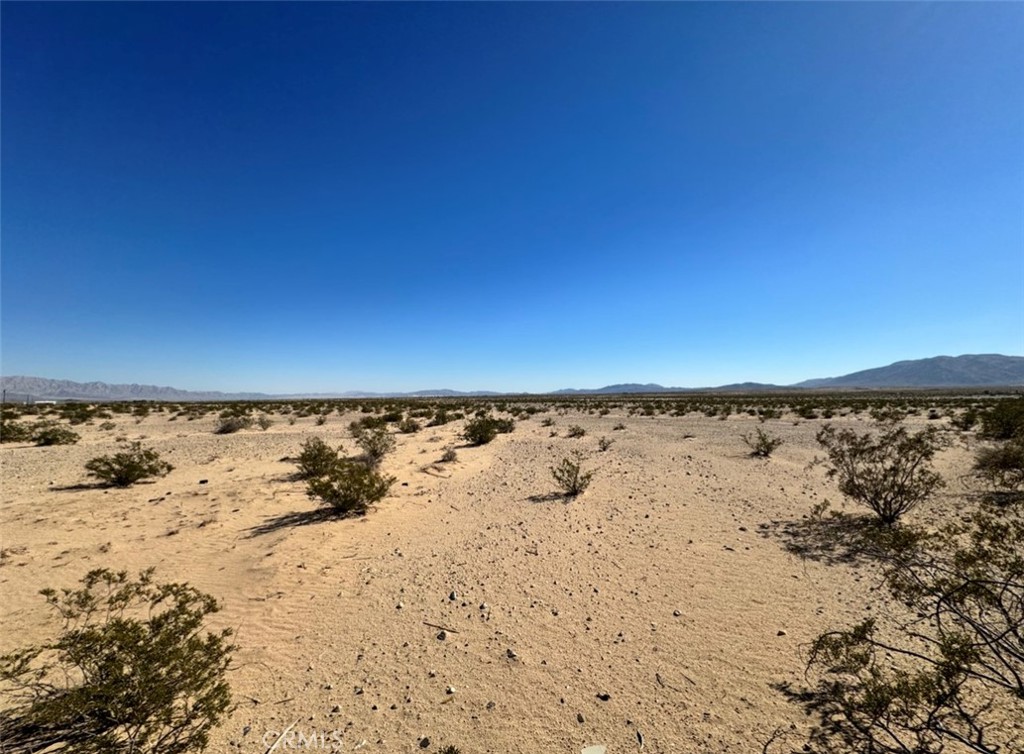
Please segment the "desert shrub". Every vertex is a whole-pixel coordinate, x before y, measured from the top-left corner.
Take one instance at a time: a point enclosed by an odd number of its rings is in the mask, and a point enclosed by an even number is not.
[[[253,419],[249,416],[237,415],[231,415],[229,416],[222,416],[218,422],[214,430],[214,434],[231,434],[251,427],[253,423]]]
[[[302,443],[300,452],[295,462],[298,467],[298,474],[300,478],[306,479],[326,475],[339,461],[338,451],[331,448],[326,442],[319,438],[310,438]]]
[[[375,416],[365,416],[358,420],[354,421],[349,424],[349,430],[352,437],[357,439],[364,431],[369,429],[384,428],[388,424],[381,417]]]
[[[360,432],[356,439],[356,443],[363,451],[368,461],[373,464],[379,464],[385,455],[395,449],[396,443],[395,438],[385,426],[378,426]]]
[[[33,438],[33,430],[27,423],[10,420],[5,417],[0,422],[0,442],[27,442]]]
[[[400,410],[389,410],[380,417],[386,423],[398,423],[402,421],[404,416],[404,412]]]
[[[51,422],[45,422],[35,426],[31,439],[39,446],[67,445],[77,443],[80,437],[77,433],[66,427],[61,426]]]
[[[584,492],[589,485],[594,475],[593,471],[586,472],[582,471],[582,455],[578,452],[569,457],[563,458],[558,467],[551,467],[552,475],[566,497],[575,498]]]
[[[751,456],[764,458],[768,458],[784,442],[781,438],[773,436],[769,434],[760,428],[756,428],[756,435],[745,434],[741,436],[742,440],[751,450]]]
[[[979,449],[976,455],[973,470],[991,486],[997,490],[1016,491],[1024,484],[1024,435],[992,447],[984,447]]]
[[[500,419],[485,415],[467,421],[462,434],[462,438],[472,445],[479,446],[490,442],[500,433],[508,433],[514,430],[514,421],[510,419]]]
[[[418,432],[421,428],[420,424],[414,419],[408,418],[398,423],[398,429],[401,433],[408,434],[412,434]]]
[[[165,476],[174,468],[171,464],[161,460],[157,451],[149,448],[143,448],[140,442],[132,442],[125,449],[110,456],[103,456],[92,459],[84,465],[90,475],[112,486],[126,487],[144,479]]]
[[[330,506],[338,513],[344,515],[365,515],[369,506],[384,498],[395,481],[395,477],[382,475],[374,468],[359,461],[348,459],[338,459],[326,474],[308,479],[307,494],[312,498],[317,498],[325,504]]]
[[[613,431],[618,431],[625,430],[627,426],[623,423],[618,423],[613,427]]]
[[[551,427],[556,423],[552,417],[545,417],[541,422],[541,426],[546,427]]]
[[[586,430],[582,427],[578,425],[573,425],[568,428],[567,433],[568,438],[580,438],[586,435]]]
[[[818,681],[816,689],[799,697],[821,717],[805,750],[820,752],[938,753],[953,745],[957,751],[994,752],[1020,751],[1023,740],[1005,721],[1024,719],[1024,523],[1019,511],[995,511],[982,507],[962,522],[945,526],[910,556],[894,559],[886,570],[885,583],[892,596],[909,608],[908,618],[900,622],[893,638],[881,634],[872,617],[848,629],[823,633],[812,644],[808,670]]]
[[[105,421],[99,425],[99,429],[105,431],[111,431],[116,429],[116,424],[111,421]]]
[[[1019,436],[1024,436],[1024,397],[1012,399],[1004,399],[999,401],[987,411],[981,415],[981,435],[989,439],[998,440],[1007,440]]]
[[[440,460],[445,463],[457,461],[457,454],[454,448],[446,448]]]
[[[262,415],[255,421],[261,430],[266,431],[274,422],[267,415]]]
[[[602,452],[606,451],[610,448],[614,441],[606,437],[601,437],[598,441],[598,449]]]
[[[115,573],[105,569],[88,572],[78,590],[42,590],[45,599],[62,621],[61,631],[53,642],[26,647],[0,657],[0,682],[6,702],[0,717],[0,738],[14,751],[39,751],[53,747],[81,754],[180,754],[206,749],[210,732],[230,709],[230,687],[225,679],[235,647],[228,642],[232,631],[204,632],[204,619],[220,609],[215,599],[184,583],[155,584],[150,569],[132,581],[125,572]]]
[[[318,426],[323,426],[327,420],[327,415],[321,414],[316,417],[315,424]]]
[[[934,426],[915,433],[892,421],[879,423],[876,433],[859,434],[849,429],[839,430],[828,424],[816,434],[816,440],[826,450],[830,464],[828,477],[838,479],[840,492],[854,501],[866,505],[877,514],[884,524],[891,526],[903,515],[925,500],[944,485],[944,480],[930,468],[933,457],[945,444]]]
[[[952,426],[956,429],[964,432],[969,431],[975,427],[979,420],[979,412],[972,408],[970,408],[961,413],[952,416],[950,422]]]
[[[431,427],[444,425],[450,422],[452,418],[446,410],[442,409],[438,409],[434,414],[432,419],[428,422],[427,426]]]

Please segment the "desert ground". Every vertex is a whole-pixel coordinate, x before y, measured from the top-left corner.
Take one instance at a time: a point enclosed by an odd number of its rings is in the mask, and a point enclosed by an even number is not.
[[[826,551],[794,555],[801,524],[817,503],[844,504],[823,466],[808,466],[821,451],[813,437],[826,419],[777,418],[638,415],[617,408],[606,414],[549,406],[485,446],[467,447],[459,438],[463,420],[397,436],[397,450],[384,459],[383,470],[397,478],[388,496],[365,517],[335,520],[309,515],[316,508],[290,462],[306,438],[317,437],[356,453],[348,427],[361,413],[331,414],[321,426],[310,416],[225,435],[214,434],[215,412],[193,422],[159,413],[114,416],[114,428],[80,425],[81,442],[66,446],[3,445],[0,653],[53,635],[57,623],[38,591],[44,587],[73,587],[90,568],[155,569],[159,581],[187,581],[222,602],[210,626],[232,626],[238,648],[230,680],[236,708],[213,736],[211,752],[263,752],[287,726],[307,734],[340,731],[344,751],[410,752],[456,745],[463,753],[574,752],[601,744],[610,752],[654,752],[759,752],[774,729],[807,724],[807,715],[774,687],[802,681],[808,644],[821,632],[876,615],[884,627],[892,609],[874,563],[839,562]],[[89,487],[84,462],[115,449],[117,437],[143,441],[176,467],[164,478],[123,489]],[[967,490],[971,450],[962,439],[940,454],[936,466],[949,484],[918,516],[954,509]],[[578,499],[561,498],[549,468],[576,449],[582,451],[594,482]],[[769,459],[753,458],[740,436],[761,427],[785,441]],[[868,429],[866,413],[829,419],[835,425]],[[456,448],[457,461],[438,462],[447,447]],[[571,424],[586,429],[583,437],[567,437]],[[915,427],[929,422],[924,415],[907,419]],[[614,441],[605,451],[597,449],[601,436]]]

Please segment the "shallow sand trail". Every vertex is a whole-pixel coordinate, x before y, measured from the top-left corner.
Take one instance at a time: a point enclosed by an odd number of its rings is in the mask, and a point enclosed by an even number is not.
[[[467,754],[479,752],[576,752],[590,744],[605,744],[611,753],[637,751],[640,731],[646,752],[753,752],[778,727],[804,718],[771,684],[801,680],[806,643],[827,628],[849,624],[884,607],[873,567],[801,560],[785,551],[772,523],[798,520],[826,497],[838,505],[839,496],[820,468],[808,468],[821,422],[732,418],[555,415],[553,428],[533,417],[485,447],[458,447],[455,463],[437,463],[446,445],[459,445],[460,422],[397,436],[398,450],[384,460],[384,470],[398,477],[391,494],[364,519],[309,520],[315,507],[288,461],[305,438],[318,436],[353,453],[347,416],[331,416],[323,427],[308,418],[226,436],[212,435],[213,420],[119,419],[116,432],[85,427],[80,445],[54,448],[3,445],[2,541],[0,650],[46,636],[53,627],[38,589],[71,586],[90,568],[156,568],[159,580],[187,580],[224,604],[214,623],[235,627],[239,650],[231,681],[238,707],[214,736],[211,751],[265,752],[265,734],[286,729],[340,734],[344,751],[411,752],[428,736],[431,751],[451,742]],[[176,467],[166,479],[121,490],[81,488],[84,461],[113,448],[116,434],[143,439]],[[549,468],[578,448],[595,480],[580,498],[558,498]],[[786,440],[769,460],[752,459],[739,436],[760,426]],[[943,454],[939,469],[955,478],[969,465],[969,454],[958,447]],[[564,436],[572,423],[587,430],[579,440]],[[601,435],[615,441],[606,452],[596,448]],[[865,427],[866,422],[851,416],[835,422]]]

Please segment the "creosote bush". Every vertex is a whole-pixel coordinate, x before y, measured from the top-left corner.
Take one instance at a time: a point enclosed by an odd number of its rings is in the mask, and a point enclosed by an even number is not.
[[[578,425],[573,425],[568,428],[567,433],[567,437],[572,438],[581,438],[586,435],[586,430],[582,427]]]
[[[327,475],[339,460],[339,454],[337,450],[331,448],[323,439],[313,437],[302,443],[300,454],[295,461],[298,467],[298,476],[303,479],[307,479]]]
[[[0,422],[0,442],[27,442],[31,440],[33,435],[32,429],[27,423],[7,419],[5,416]]]
[[[231,415],[229,416],[222,416],[214,430],[214,434],[231,434],[251,427],[253,423],[253,419],[249,416]]]
[[[551,467],[552,475],[566,497],[575,498],[584,492],[589,485],[594,475],[593,471],[586,472],[582,471],[583,455],[577,451],[569,457],[563,458],[558,467]]]
[[[42,590],[47,602],[62,620],[62,629],[54,641],[21,649],[0,657],[0,687],[5,701],[0,718],[0,740],[5,741],[5,750],[38,751],[54,748],[79,754],[180,754],[205,750],[210,732],[230,710],[230,690],[226,677],[235,647],[230,643],[231,629],[206,633],[203,621],[220,608],[214,598],[182,583],[154,584],[151,569],[132,581],[126,573],[100,569],[87,573],[77,590]]]
[[[1001,400],[987,411],[981,415],[981,436],[994,440],[1007,440],[1017,437],[1024,437],[1024,397]]]
[[[372,465],[378,465],[387,453],[392,452],[397,445],[394,437],[386,426],[375,426],[368,429],[361,429],[357,432],[353,431],[357,444],[363,451],[368,462]]]
[[[976,454],[973,470],[993,488],[1000,491],[1017,492],[1024,484],[1024,436],[1020,436],[992,447],[981,447]]]
[[[884,585],[909,611],[895,635],[881,632],[872,617],[847,629],[823,633],[812,644],[808,668],[818,687],[801,698],[821,717],[804,750],[819,752],[874,752],[878,754],[932,754],[944,751],[1004,752],[1024,750],[1024,733],[1004,723],[1024,719],[1024,528],[1021,510],[981,508],[925,539],[917,550],[889,561]]]
[[[606,437],[602,436],[598,442],[598,449],[602,452],[606,451],[613,445],[614,441]]]
[[[489,443],[499,434],[513,432],[515,422],[511,419],[500,419],[486,415],[476,417],[467,421],[462,434],[462,438],[472,445],[481,445]]]
[[[39,446],[69,445],[77,443],[80,437],[77,433],[70,429],[51,422],[47,422],[36,425],[32,434],[32,440]]]
[[[378,502],[386,496],[391,486],[396,480],[394,476],[383,475],[370,465],[356,460],[339,458],[326,474],[309,479],[307,483],[307,493],[309,497],[318,499],[325,504],[331,506],[339,515],[364,515],[372,504]]]
[[[840,491],[849,498],[868,507],[875,512],[883,523],[890,526],[944,485],[942,477],[931,469],[931,462],[936,453],[945,443],[934,426],[912,434],[906,428],[890,420],[879,423],[875,433],[858,434],[850,429],[839,430],[828,424],[816,434],[817,442],[827,451],[830,467],[827,476],[838,479]]]
[[[751,450],[751,456],[764,458],[768,458],[784,442],[781,438],[770,435],[761,428],[756,428],[756,435],[745,434],[741,436],[742,440]]]
[[[132,442],[125,449],[110,456],[103,456],[92,459],[84,465],[89,474],[107,484],[118,487],[127,487],[143,479],[166,476],[174,467],[168,462],[161,460],[157,451],[149,448],[143,448],[140,442]]]

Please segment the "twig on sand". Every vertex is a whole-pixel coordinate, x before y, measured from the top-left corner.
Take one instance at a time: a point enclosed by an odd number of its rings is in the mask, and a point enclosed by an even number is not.
[[[299,721],[299,719],[297,719],[291,724],[283,731],[281,733],[271,746],[266,750],[265,754],[271,754],[275,750],[277,746],[285,736]]]
[[[451,633],[459,633],[459,631],[448,627],[428,622],[423,622],[423,626],[424,625]]]

